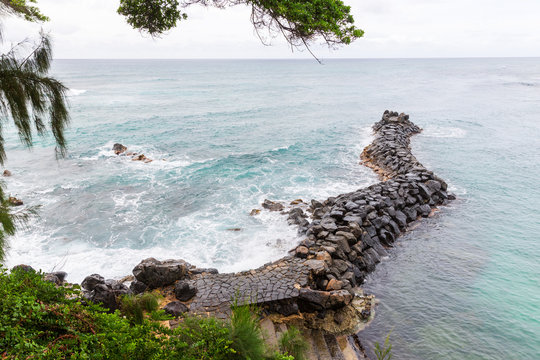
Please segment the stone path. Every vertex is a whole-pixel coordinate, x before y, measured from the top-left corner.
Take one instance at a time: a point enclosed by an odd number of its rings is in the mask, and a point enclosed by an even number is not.
[[[239,303],[259,304],[288,299],[296,298],[299,294],[299,288],[306,287],[309,283],[311,267],[305,264],[305,260],[293,257],[287,257],[254,270],[237,273],[201,275],[189,281],[193,285],[199,290],[190,305],[190,312],[210,312],[227,313],[233,299],[238,298]]]

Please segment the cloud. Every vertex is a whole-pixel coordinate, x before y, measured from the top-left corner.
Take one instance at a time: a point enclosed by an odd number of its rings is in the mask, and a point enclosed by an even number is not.
[[[540,13],[540,2],[533,0],[478,0],[473,2],[466,0],[365,0],[361,1],[345,0],[350,4],[358,26],[367,32],[365,37],[337,51],[329,50],[326,46],[314,45],[313,50],[320,57],[442,57],[492,56],[540,56],[540,40],[536,16]],[[180,22],[178,27],[160,39],[153,39],[132,29],[116,11],[119,1],[103,0],[39,0],[39,6],[52,20],[42,26],[52,32],[55,42],[55,57],[61,58],[310,58],[309,52],[292,52],[285,40],[279,37],[272,40],[272,47],[262,46],[249,21],[250,9],[245,6],[236,6],[224,10],[194,6],[187,9],[189,20]],[[14,41],[39,32],[39,25],[26,23],[19,19],[10,18],[5,20],[5,34],[8,40]]]

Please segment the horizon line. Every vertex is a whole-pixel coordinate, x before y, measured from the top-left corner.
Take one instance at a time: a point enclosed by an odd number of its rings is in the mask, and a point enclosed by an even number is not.
[[[323,58],[318,58],[323,61],[328,60],[421,60],[430,59],[434,60],[441,59],[439,60],[458,59],[533,59],[540,58],[540,55],[536,56],[467,56],[445,57],[347,57],[339,58],[335,57]],[[166,58],[129,58],[124,58],[53,58],[53,60],[287,60],[298,61],[311,60],[316,61],[316,59],[308,57],[296,58],[258,58],[254,57],[238,58]]]

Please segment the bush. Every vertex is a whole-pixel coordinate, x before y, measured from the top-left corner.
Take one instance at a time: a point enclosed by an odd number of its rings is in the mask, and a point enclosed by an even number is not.
[[[308,344],[305,339],[301,335],[299,330],[292,325],[287,331],[282,334],[279,340],[279,345],[281,350],[286,353],[292,356],[297,360],[304,360],[308,349]]]
[[[277,353],[268,354],[262,338],[257,316],[257,309],[249,306],[233,307],[230,322],[225,322],[217,319],[191,316],[185,317],[178,328],[172,330],[148,319],[163,316],[162,311],[157,311],[157,300],[150,295],[123,298],[121,310],[111,314],[101,307],[93,304],[83,305],[78,292],[43,281],[41,273],[16,270],[9,274],[0,266],[0,355],[2,359],[135,359],[175,359],[179,360],[212,359],[218,360],[241,359],[257,360],[261,359],[294,360],[293,357]],[[143,309],[149,313],[150,317],[140,316]],[[138,314],[135,322],[130,314]]]

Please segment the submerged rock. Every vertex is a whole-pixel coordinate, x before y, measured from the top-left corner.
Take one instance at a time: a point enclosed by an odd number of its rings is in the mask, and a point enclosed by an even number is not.
[[[266,198],[262,204],[262,206],[266,209],[267,209],[271,211],[281,211],[285,208],[284,207],[281,203],[271,201],[267,199]]]
[[[7,170],[4,170],[3,175],[4,177],[8,177],[12,176],[12,174],[9,170],[5,169]]]
[[[115,143],[112,149],[116,155],[120,155],[120,154],[125,152],[127,149],[127,147],[119,143]]]

